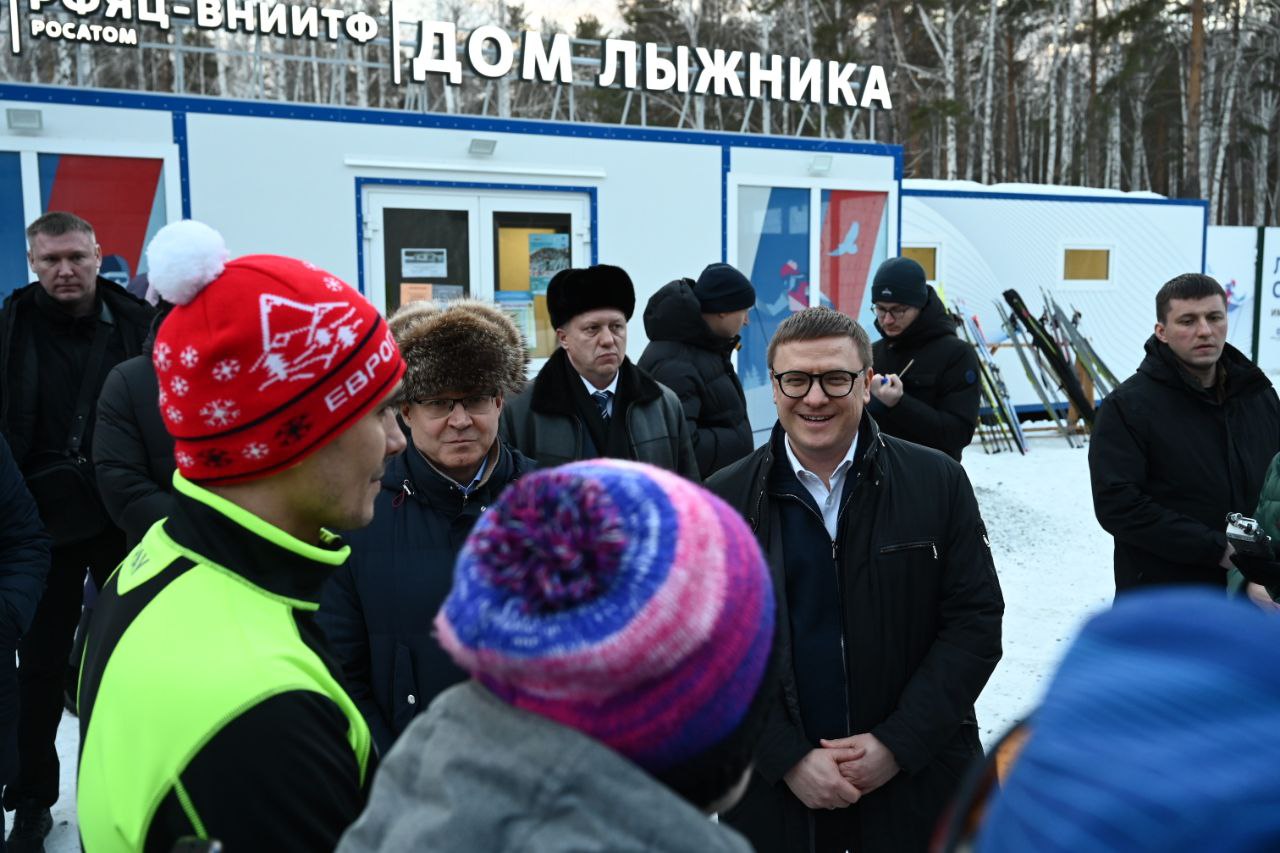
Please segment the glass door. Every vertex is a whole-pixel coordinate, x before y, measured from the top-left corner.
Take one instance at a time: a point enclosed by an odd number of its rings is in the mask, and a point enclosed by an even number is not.
[[[406,302],[421,299],[446,301],[466,297],[492,300],[511,315],[525,336],[535,367],[555,350],[555,337],[546,307],[546,285],[559,269],[591,264],[590,200],[586,194],[572,191],[510,191],[372,186],[365,191],[367,292],[372,302],[388,314]]]

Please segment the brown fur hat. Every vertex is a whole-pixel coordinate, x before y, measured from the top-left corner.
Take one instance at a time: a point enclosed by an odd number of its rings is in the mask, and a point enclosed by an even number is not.
[[[519,393],[525,387],[528,358],[525,340],[516,325],[506,313],[490,304],[474,300],[457,300],[442,306],[424,301],[408,303],[392,315],[388,323],[408,366],[403,381],[403,399],[422,400],[446,391],[462,392],[477,389],[489,389],[508,396]]]

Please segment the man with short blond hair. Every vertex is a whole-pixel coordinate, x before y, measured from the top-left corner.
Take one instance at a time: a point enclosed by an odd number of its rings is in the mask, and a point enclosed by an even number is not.
[[[722,818],[747,835],[757,850],[880,853],[922,850],[969,761],[982,753],[973,705],[1001,655],[1003,601],[974,494],[962,467],[943,453],[883,434],[867,411],[873,375],[867,334],[852,318],[827,308],[808,308],[780,324],[767,350],[778,421],[768,444],[710,478],[706,485],[746,516],[769,560],[778,604],[782,686],[756,754],[756,769],[744,801]]]
[[[1095,512],[1101,526],[1114,536],[1114,570],[1117,595],[1136,588],[1164,584],[1226,585],[1232,551],[1225,534],[1225,515],[1234,511],[1253,514],[1271,458],[1280,450],[1280,401],[1269,379],[1245,355],[1227,343],[1227,296],[1216,279],[1192,272],[1172,278],[1157,292],[1155,331],[1145,344],[1146,355],[1135,374],[1109,394],[1098,409],[1088,452]],[[1270,602],[1263,588],[1250,584],[1250,594],[1261,602]]]
[[[544,468],[582,459],[604,457],[646,462],[683,475],[696,482],[700,480],[688,425],[678,397],[626,357],[627,324],[635,309],[635,291],[629,275],[617,266],[597,265],[586,269],[562,269],[547,285],[547,306],[559,345],[527,390],[511,400],[502,413],[501,430],[502,439]]]

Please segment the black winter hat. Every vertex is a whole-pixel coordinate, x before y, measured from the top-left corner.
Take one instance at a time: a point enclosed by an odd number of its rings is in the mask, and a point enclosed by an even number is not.
[[[893,303],[910,306],[923,307],[927,301],[928,291],[924,269],[917,261],[905,257],[890,258],[881,264],[874,276],[871,299],[873,303]]]
[[[693,291],[699,302],[702,312],[708,314],[738,311],[752,307],[756,301],[755,289],[745,275],[731,265],[718,263],[706,266],[694,286]]]
[[[561,328],[574,317],[585,312],[602,308],[612,308],[622,311],[628,321],[632,316],[635,304],[635,291],[629,275],[622,268],[609,265],[595,265],[588,268],[570,268],[559,271],[549,282],[546,295],[548,311],[553,328]]]

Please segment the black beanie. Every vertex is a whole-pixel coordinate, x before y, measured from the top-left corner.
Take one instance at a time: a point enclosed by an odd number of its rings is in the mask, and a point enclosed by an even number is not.
[[[709,314],[738,311],[753,307],[756,301],[755,291],[749,280],[737,269],[727,264],[717,263],[706,267],[695,284],[693,290],[703,313]]]
[[[553,328],[561,328],[576,316],[585,312],[603,308],[613,308],[621,311],[628,321],[632,316],[635,304],[634,287],[628,274],[619,267],[608,265],[595,265],[588,268],[569,268],[559,271],[548,283],[546,297],[548,311]]]
[[[922,307],[926,304],[928,292],[924,268],[917,261],[904,257],[890,258],[880,265],[874,276],[871,299],[872,303],[894,303],[909,306]]]

